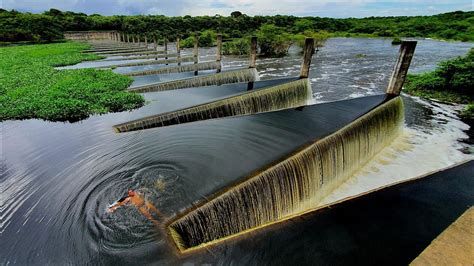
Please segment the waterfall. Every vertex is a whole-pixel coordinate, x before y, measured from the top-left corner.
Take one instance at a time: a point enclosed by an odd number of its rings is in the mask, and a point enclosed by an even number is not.
[[[175,63],[188,62],[192,62],[194,61],[194,57],[189,56],[191,57],[171,58],[171,59],[151,60],[144,61],[129,63],[125,63],[119,64],[109,65],[98,67],[99,68],[114,68],[123,67],[142,66],[153,65],[166,64]]]
[[[248,69],[243,69],[233,70],[222,72],[215,74],[205,75],[182,79],[165,82],[156,83],[137,87],[133,87],[128,89],[130,91],[142,93],[148,92],[152,92],[170,90],[194,87],[207,86],[227,84],[232,83],[247,82],[256,81],[259,79],[257,71],[253,67]]]
[[[220,66],[220,62],[212,61],[208,61],[210,62],[203,62],[195,64],[189,64],[178,66],[165,67],[157,69],[148,70],[126,73],[123,75],[132,76],[139,76],[148,75],[161,74],[176,73],[196,71],[209,70],[216,69]]]
[[[227,189],[210,200],[197,207],[192,209],[172,220],[168,226],[169,233],[174,240],[179,250],[185,252],[224,240],[276,222],[282,221],[309,210],[316,208],[318,202],[348,178],[358,169],[366,163],[385,146],[391,143],[401,131],[404,120],[403,102],[399,96],[380,105],[339,130],[296,151],[291,155],[246,179],[240,183]]]
[[[116,132],[124,132],[171,125],[232,116],[252,114],[299,107],[305,105],[310,98],[311,100],[312,91],[308,79],[302,79],[285,83],[256,90],[247,91],[236,95],[210,102],[178,110],[151,116],[114,126]]]

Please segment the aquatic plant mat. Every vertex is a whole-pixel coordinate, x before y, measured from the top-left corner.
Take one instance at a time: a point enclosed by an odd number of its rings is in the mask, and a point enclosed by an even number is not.
[[[130,78],[107,71],[90,69],[58,70],[54,67],[73,65],[85,60],[92,60],[99,59],[97,55],[81,53],[82,48],[87,48],[88,44],[73,42],[35,45],[23,45],[0,48],[0,120],[21,119],[28,119],[33,118],[54,121],[68,121],[73,122],[86,118],[92,114],[100,114],[134,109],[142,106],[145,100],[142,96],[124,91],[133,82]]]
[[[251,68],[247,69],[240,69],[234,70],[224,71],[220,73],[212,74],[205,75],[165,82],[155,83],[152,84],[128,88],[130,89],[127,90],[139,93],[154,92],[160,91],[180,89],[194,87],[198,87],[216,85],[220,85],[224,84],[233,83],[246,82],[257,81],[259,78],[258,74],[255,68]]]
[[[220,62],[212,61],[209,62],[203,62],[195,64],[189,64],[178,66],[163,67],[163,68],[149,70],[129,72],[130,73],[125,73],[125,75],[130,76],[138,76],[149,75],[162,74],[173,73],[186,72],[197,71],[210,70],[219,68],[220,64]]]
[[[156,127],[160,127],[197,121],[232,116],[252,114],[272,111],[290,108],[294,108],[305,105],[310,98],[311,100],[312,91],[308,79],[300,79],[294,81],[281,84],[260,89],[255,89],[203,104],[161,114],[151,116],[121,124],[114,126],[115,132],[123,132],[132,131]]]
[[[306,118],[302,113],[308,112],[324,121],[320,126],[320,136],[314,134],[308,144],[298,148],[283,158],[250,176],[240,183],[230,187],[208,201],[180,216],[169,224],[168,229],[179,250],[185,252],[209,245],[291,217],[296,214],[317,206],[320,200],[331,192],[379,151],[397,137],[403,125],[404,117],[403,103],[400,96],[382,103],[383,97],[373,97],[365,97],[358,101],[343,101],[305,107],[301,112],[301,120]],[[323,116],[330,110],[340,117],[328,122]],[[307,120],[308,128],[312,121]],[[344,120],[344,123],[337,123]]]

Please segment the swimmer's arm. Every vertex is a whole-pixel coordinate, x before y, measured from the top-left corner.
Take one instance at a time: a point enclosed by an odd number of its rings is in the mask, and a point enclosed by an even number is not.
[[[130,201],[130,197],[128,197],[123,200],[116,203],[110,207],[109,207],[107,211],[110,213],[114,212],[117,208],[126,204]]]

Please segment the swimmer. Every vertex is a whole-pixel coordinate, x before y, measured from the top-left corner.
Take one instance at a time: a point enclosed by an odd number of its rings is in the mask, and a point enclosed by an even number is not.
[[[114,204],[107,209],[108,214],[109,213],[113,213],[116,209],[129,203],[133,204],[134,206],[138,208],[139,212],[142,214],[156,225],[159,225],[159,222],[153,218],[149,211],[151,211],[155,212],[158,216],[162,216],[158,209],[149,202],[144,199],[136,192],[129,188],[128,192],[128,196],[124,197],[119,200]]]

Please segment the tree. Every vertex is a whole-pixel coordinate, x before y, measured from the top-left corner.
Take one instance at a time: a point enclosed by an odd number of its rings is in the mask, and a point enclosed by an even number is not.
[[[283,28],[275,26],[274,24],[266,24],[262,25],[256,35],[257,35],[260,51],[263,55],[268,56],[274,55],[275,56],[282,56],[287,54],[290,47],[293,42],[290,34],[286,33]]]
[[[323,47],[325,43],[330,36],[329,32],[324,31],[320,31],[316,32],[312,31],[306,31],[302,34],[297,35],[293,38],[296,40],[297,45],[303,48],[305,44],[305,39],[308,38],[313,38],[314,40],[314,48],[315,52],[319,51],[319,48]]]
[[[237,18],[243,15],[240,11],[234,11],[231,13],[231,17],[236,18]]]
[[[302,20],[298,20],[294,25],[294,31],[298,33],[301,33],[306,31],[311,30],[314,28],[314,22],[308,19],[300,19]]]

